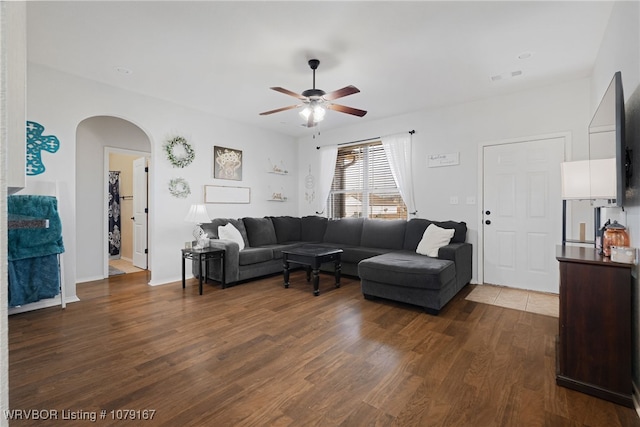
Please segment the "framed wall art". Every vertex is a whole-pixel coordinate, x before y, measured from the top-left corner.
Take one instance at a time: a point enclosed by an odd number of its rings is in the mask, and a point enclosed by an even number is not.
[[[213,164],[214,178],[221,179],[241,181],[242,179],[242,171],[243,161],[242,152],[243,151],[224,147],[214,146],[213,159]]]
[[[250,187],[244,187],[221,186],[209,185],[205,185],[204,194],[205,203],[237,204],[246,204],[250,203]]]
[[[459,152],[455,152],[457,153],[439,154],[427,155],[427,166],[431,168],[434,167],[439,167],[459,165],[460,161],[459,160]]]

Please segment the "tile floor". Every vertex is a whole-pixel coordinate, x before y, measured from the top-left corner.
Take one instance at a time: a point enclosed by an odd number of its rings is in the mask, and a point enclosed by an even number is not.
[[[559,315],[559,299],[557,294],[544,293],[491,285],[482,284],[475,287],[466,298],[467,300],[530,312],[556,317]]]
[[[126,273],[131,273],[143,271],[143,270],[134,266],[133,266],[132,262],[127,260],[121,259],[117,259],[115,260],[109,260],[109,265],[114,267]]]

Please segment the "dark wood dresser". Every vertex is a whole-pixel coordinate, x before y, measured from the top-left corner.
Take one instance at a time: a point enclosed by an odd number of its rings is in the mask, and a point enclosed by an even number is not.
[[[556,384],[633,408],[632,393],[632,343],[631,320],[632,292],[632,264],[617,263],[598,254],[595,249],[571,246],[558,246],[556,257],[559,262],[560,278],[559,336],[557,346],[557,367]]]

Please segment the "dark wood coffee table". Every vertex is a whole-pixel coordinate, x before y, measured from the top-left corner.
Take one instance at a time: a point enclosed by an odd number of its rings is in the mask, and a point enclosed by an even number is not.
[[[307,281],[311,281],[311,273],[313,273],[313,278],[314,296],[319,296],[319,271],[321,264],[329,262],[334,262],[335,268],[335,284],[336,288],[340,288],[341,264],[341,259],[342,249],[338,249],[330,247],[318,245],[304,245],[291,250],[282,251],[283,256],[284,280],[284,287],[288,289],[289,284],[290,263],[294,263],[303,265],[307,267]]]

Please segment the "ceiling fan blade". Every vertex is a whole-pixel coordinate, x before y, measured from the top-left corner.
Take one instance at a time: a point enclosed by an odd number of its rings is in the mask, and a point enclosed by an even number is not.
[[[293,105],[276,109],[260,113],[259,115],[267,115],[275,113],[292,109],[297,108],[303,105],[304,104],[299,104],[297,105]]]
[[[337,104],[329,104],[325,106],[327,107],[326,108],[336,111],[362,117],[367,114],[367,111],[354,108],[341,105]]]
[[[322,97],[326,100],[329,101],[333,100],[353,94],[358,93],[361,91],[353,85],[350,85],[340,89],[326,94]]]
[[[296,98],[301,100],[305,100],[307,98],[302,95],[281,87],[271,87],[270,89],[274,90],[279,92]]]

